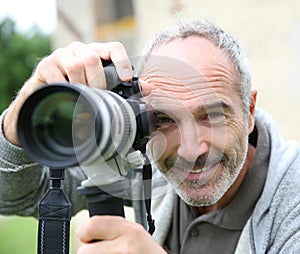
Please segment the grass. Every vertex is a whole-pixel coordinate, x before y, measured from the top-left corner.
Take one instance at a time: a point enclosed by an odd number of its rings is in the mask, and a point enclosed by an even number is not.
[[[0,254],[33,254],[37,253],[38,222],[38,220],[34,218],[28,217],[10,216],[8,217],[0,216]],[[75,225],[72,220],[71,226],[70,239],[70,254],[76,254],[76,248],[78,244],[75,239],[74,232]],[[79,221],[82,219],[85,220],[86,215],[83,212],[83,216],[79,217]],[[80,222],[75,222],[77,224]]]
[[[38,221],[34,218],[11,216],[13,217],[0,217],[0,254],[8,254],[12,253],[17,254],[32,254],[37,253],[37,233]]]
[[[38,224],[38,220],[34,218],[30,217],[9,216],[5,217],[0,215],[0,254],[33,254],[37,253]],[[70,254],[75,254],[77,249],[80,245],[79,241],[76,239],[75,234],[76,229],[86,222],[89,216],[87,210],[85,210],[80,212],[75,216],[71,219],[70,238]],[[125,215],[128,220],[134,221],[134,213],[132,208],[125,207]]]

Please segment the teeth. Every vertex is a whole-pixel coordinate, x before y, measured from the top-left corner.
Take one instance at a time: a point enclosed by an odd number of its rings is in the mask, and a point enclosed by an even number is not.
[[[184,170],[185,172],[192,173],[199,173],[204,172],[210,169],[212,167],[203,167],[205,168],[198,169],[188,170]]]

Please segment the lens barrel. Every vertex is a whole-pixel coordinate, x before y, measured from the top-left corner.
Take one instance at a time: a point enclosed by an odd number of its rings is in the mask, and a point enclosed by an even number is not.
[[[29,157],[35,161],[52,168],[62,168],[79,165],[81,163],[90,163],[102,156],[104,161],[118,155],[125,156],[135,140],[136,129],[135,113],[125,99],[112,92],[104,90],[90,88],[81,84],[55,83],[45,85],[31,95],[25,102],[21,109],[18,120],[18,133],[20,142]]]

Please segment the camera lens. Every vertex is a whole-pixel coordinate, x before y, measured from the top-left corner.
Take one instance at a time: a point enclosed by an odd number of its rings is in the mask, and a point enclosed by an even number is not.
[[[52,94],[48,96],[37,105],[32,115],[32,132],[36,139],[44,142],[44,145],[53,149],[53,143],[63,147],[70,148],[82,145],[88,138],[94,127],[91,110],[88,106],[78,102],[78,95],[69,91],[68,93],[63,91],[61,92]],[[72,129],[77,130],[72,132]],[[74,135],[71,133],[77,133]]]
[[[38,138],[46,143],[52,140],[58,144],[67,147],[71,147],[73,143],[72,140],[72,133],[69,133],[69,131],[72,127],[73,116],[76,102],[76,98],[73,94],[63,93],[55,94],[49,96],[38,105],[34,112],[32,118],[33,132]],[[55,105],[55,107],[52,106]]]
[[[88,102],[88,98],[82,95],[84,91],[81,86],[74,86],[71,88],[69,84],[47,85],[38,90],[27,99],[24,104],[19,115],[18,124],[18,131],[20,142],[29,156],[35,161],[53,168],[57,168],[76,165],[79,160],[84,160],[95,148],[90,140],[95,140],[95,137],[101,129],[101,123],[95,130],[96,118],[96,109]],[[80,152],[76,154],[75,148]]]
[[[46,85],[32,94],[25,102],[21,109],[18,120],[18,131],[20,143],[32,160],[53,168],[62,168],[79,165],[81,163],[91,163],[100,158],[104,160],[108,160],[118,155],[125,156],[133,144],[137,131],[135,113],[127,101],[113,92],[89,88],[86,86],[78,84],[74,85],[59,83],[55,83]]]

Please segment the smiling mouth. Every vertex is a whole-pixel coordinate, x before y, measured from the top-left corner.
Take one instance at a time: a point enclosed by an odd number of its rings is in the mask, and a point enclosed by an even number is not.
[[[171,175],[172,174],[171,172],[175,173],[175,175],[181,175],[182,181],[185,179],[189,181],[197,181],[199,185],[203,185],[207,183],[213,176],[218,170],[220,163],[216,163],[216,164],[204,167],[193,168],[185,169],[177,167],[174,167],[169,171]]]
[[[198,169],[190,169],[192,170],[182,169],[187,173],[200,173],[205,172],[209,170],[215,166],[215,165],[213,166],[200,168]]]
[[[219,161],[212,164],[211,164],[207,166],[199,166],[189,167],[185,167],[179,168],[181,167],[174,167],[176,168],[183,171],[187,173],[201,173],[206,172],[212,169],[215,169],[220,163],[220,161]]]
[[[170,170],[172,171],[174,170],[178,172],[182,172],[180,173],[186,175],[193,174],[197,174],[206,173],[211,171],[215,171],[219,166],[219,163],[208,167],[204,167],[196,169],[195,168],[191,169],[185,169],[177,167],[174,167]]]

